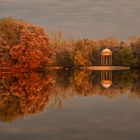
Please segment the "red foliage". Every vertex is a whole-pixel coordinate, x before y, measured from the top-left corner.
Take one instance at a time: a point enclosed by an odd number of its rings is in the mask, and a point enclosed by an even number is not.
[[[2,34],[0,37],[0,51],[2,55],[0,57],[1,63],[7,66],[8,65],[13,68],[17,68],[35,69],[45,65],[47,65],[51,63],[51,61],[49,57],[51,51],[50,50],[48,47],[48,37],[41,27],[37,27],[31,24],[21,21],[10,18],[5,19],[1,20],[0,21],[0,27],[1,25],[0,31]],[[10,28],[11,25],[11,30]],[[2,43],[5,42],[7,43]],[[2,27],[3,25],[3,29]]]
[[[0,84],[1,88],[0,93],[0,120],[7,121],[11,121],[25,116],[29,114],[33,114],[39,112],[40,112],[48,105],[53,87],[53,83],[54,83],[52,75],[48,74],[49,75],[42,75],[38,73],[32,73],[18,73],[14,74],[12,73],[0,74]]]

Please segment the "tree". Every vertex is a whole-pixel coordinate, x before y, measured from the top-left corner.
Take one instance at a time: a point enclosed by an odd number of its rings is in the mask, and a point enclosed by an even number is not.
[[[140,58],[140,37],[132,37],[130,40],[130,45],[132,48],[134,56],[135,61],[135,65],[136,67],[140,67],[140,60],[139,62]]]
[[[5,62],[5,65],[9,65],[13,68],[32,68],[30,69],[38,68],[43,64],[45,63],[47,65],[51,63],[51,61],[49,57],[50,53],[51,52],[49,47],[48,46],[48,36],[41,27],[36,26],[31,24],[17,19],[9,18],[5,18],[0,20],[0,53],[2,54],[0,58],[0,60]]]
[[[134,56],[131,48],[127,47],[128,48],[121,48],[114,53],[113,56],[113,65],[118,65],[129,66],[133,66],[135,63]]]
[[[91,46],[91,41],[88,39],[84,39],[76,41],[74,45],[75,45],[74,56],[74,62],[75,66],[88,66],[92,64],[91,59],[90,61],[91,50],[92,44]]]

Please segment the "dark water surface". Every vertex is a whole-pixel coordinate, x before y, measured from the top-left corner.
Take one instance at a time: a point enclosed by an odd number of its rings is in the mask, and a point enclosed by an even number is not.
[[[64,31],[66,37],[71,37],[75,38],[88,37],[105,38],[109,36],[120,38],[126,38],[130,36],[136,35],[140,35],[139,25],[140,25],[140,0],[0,0],[0,17],[12,16],[26,20],[31,22],[37,24],[44,26],[47,31]]]
[[[109,71],[104,73],[100,71],[96,72],[86,71],[59,71],[51,72],[53,71],[45,73],[31,73],[7,74],[1,73],[0,78],[0,139],[5,140],[19,140],[17,139],[26,140],[47,140],[45,139],[54,140],[89,140],[95,139],[98,140],[106,139],[113,140],[133,140],[131,139],[139,140],[140,136],[139,129],[140,131],[140,73],[135,71]],[[112,79],[112,82],[108,88],[106,86]],[[100,76],[106,74],[106,79],[104,79]],[[110,79],[107,79],[107,75],[111,74]]]

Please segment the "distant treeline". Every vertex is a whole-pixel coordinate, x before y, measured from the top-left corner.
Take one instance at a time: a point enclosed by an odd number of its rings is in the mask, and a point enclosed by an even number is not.
[[[49,66],[60,66],[70,68],[76,68],[80,66],[100,65],[101,61],[101,51],[105,48],[109,48],[113,53],[113,65],[118,65],[136,67],[140,67],[140,37],[133,37],[125,41],[120,40],[113,38],[102,39],[102,40],[83,38],[85,39],[72,39],[68,40],[63,38],[61,33],[54,34],[53,36],[49,35],[40,27],[31,24],[21,20],[8,17],[10,18],[4,18],[0,19],[0,64],[5,67],[8,67],[16,69],[21,69],[21,68],[25,69],[30,68],[30,69],[45,68]]]
[[[140,67],[140,37],[132,37],[130,38],[126,41],[118,40],[114,38],[111,37],[106,39],[98,40],[94,39],[90,39],[84,38],[86,39],[81,39],[73,40],[75,39],[69,40],[65,40],[60,37],[56,37],[55,37],[54,41],[51,41],[50,45],[52,46],[51,42],[55,44],[53,45],[58,47],[57,48],[55,52],[54,59],[55,65],[66,67],[74,67],[85,66],[89,66],[93,65],[94,66],[101,65],[101,53],[103,49],[107,48],[111,50],[113,54],[112,57],[112,65],[120,66]],[[56,38],[59,40],[60,41],[56,41]],[[61,36],[59,34],[59,32],[57,36]]]

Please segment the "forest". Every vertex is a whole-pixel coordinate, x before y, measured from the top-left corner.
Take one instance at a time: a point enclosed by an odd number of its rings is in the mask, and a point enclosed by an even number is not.
[[[140,68],[140,61],[139,63],[140,56],[140,37],[138,36],[131,37],[127,40],[121,40],[111,37],[104,39],[90,39],[86,38],[80,39],[65,39],[62,32],[59,32],[52,35],[45,32],[43,28],[21,20],[10,17],[6,18],[1,18],[0,21],[0,60],[1,68],[6,69],[10,69],[10,71],[21,71],[21,70],[25,71],[31,69],[39,69],[44,70],[49,67],[56,67],[58,66],[64,68],[72,68],[70,69],[78,68],[81,66],[97,66],[101,65],[100,60],[101,51],[105,48],[109,48],[113,53],[113,65],[118,66],[129,66],[133,68]]]

